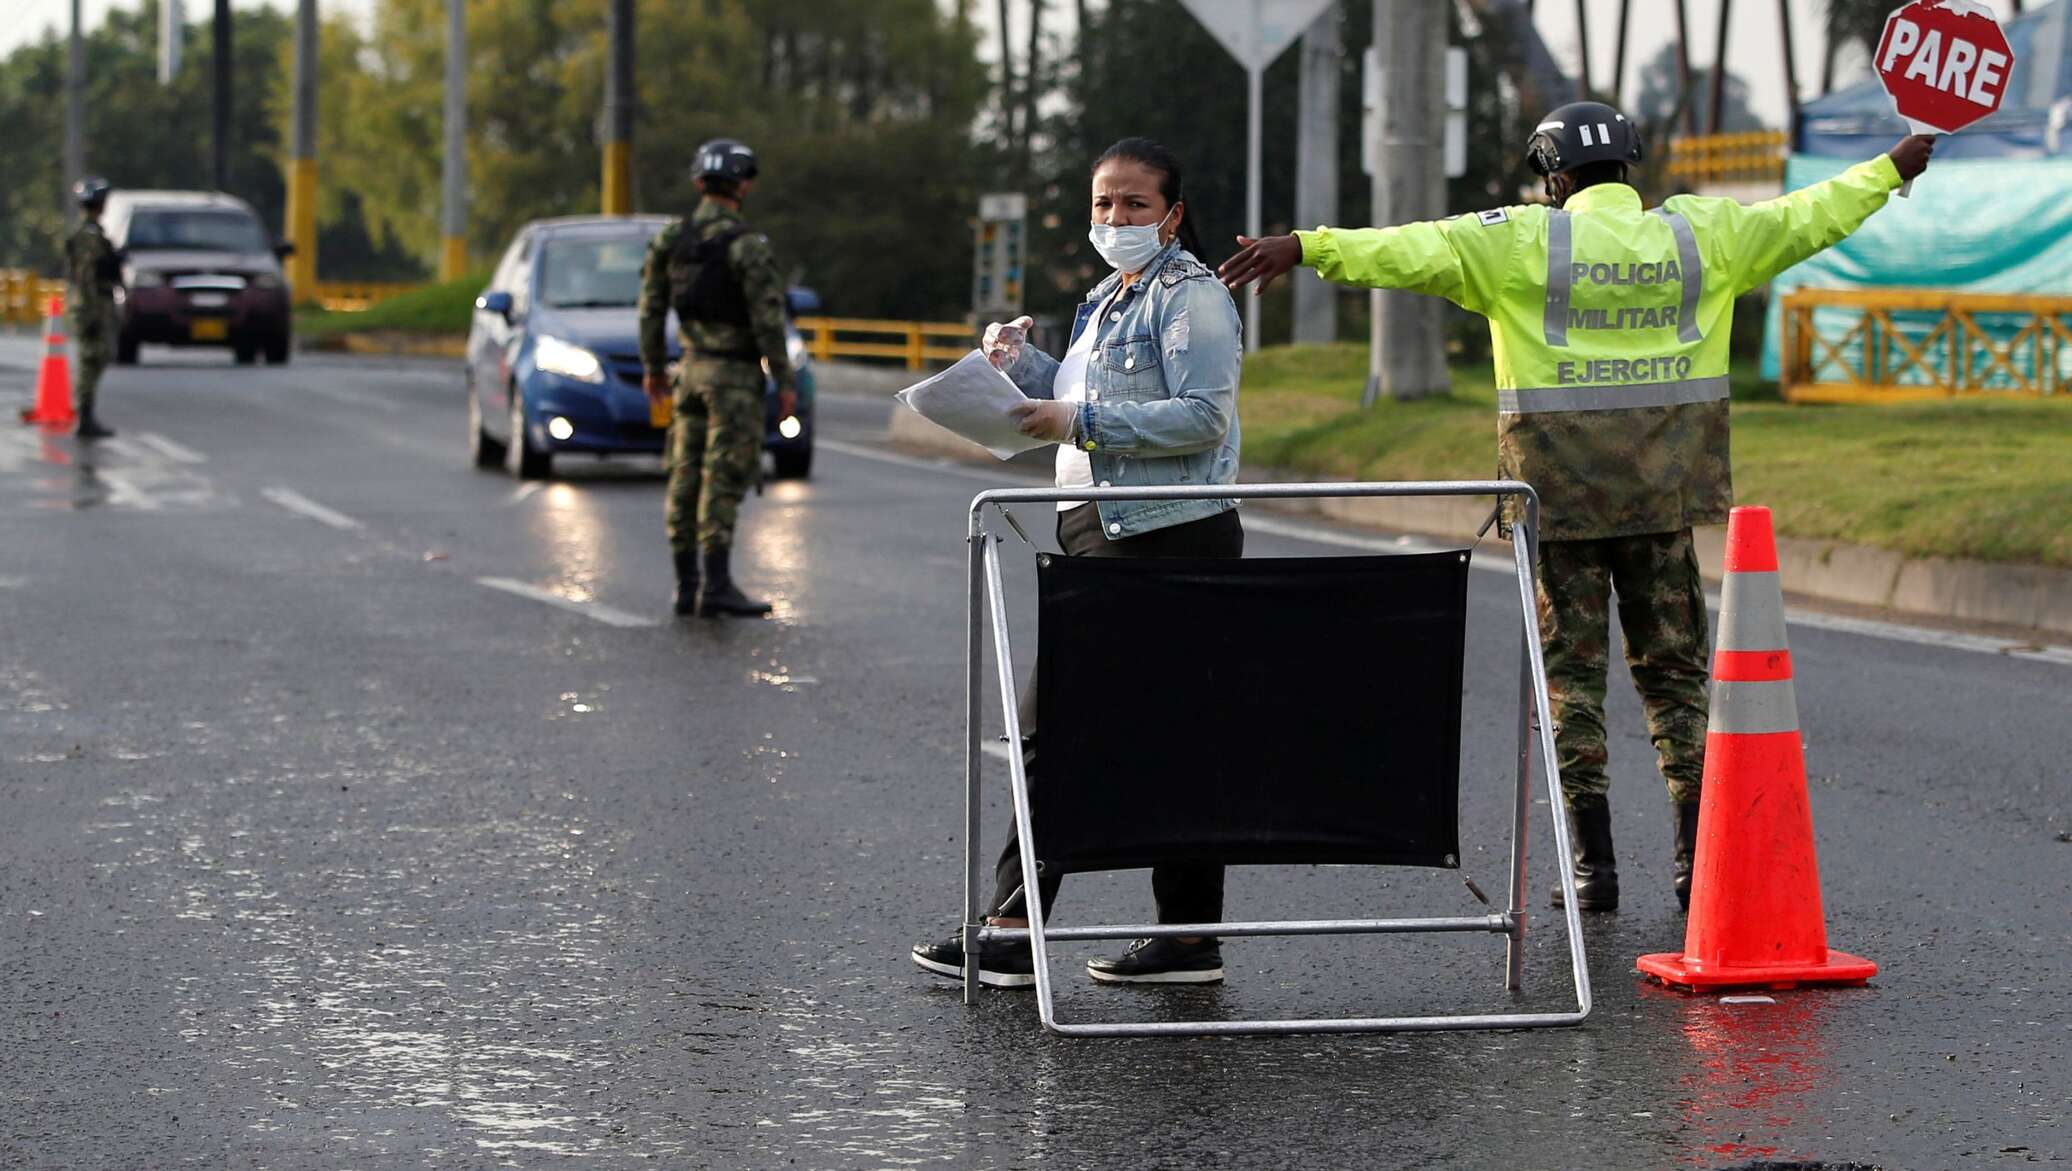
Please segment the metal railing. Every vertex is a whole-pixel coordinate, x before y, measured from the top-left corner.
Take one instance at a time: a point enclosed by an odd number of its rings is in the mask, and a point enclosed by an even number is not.
[[[1781,393],[1790,402],[1886,402],[1974,395],[2047,396],[2072,393],[2072,297],[2019,294],[1977,294],[1937,290],[1804,288],[1787,293],[1782,302]]]
[[[355,312],[364,310],[379,301],[423,287],[417,282],[366,282],[318,280],[315,284],[315,300],[325,310],[335,312]]]
[[[1790,149],[1790,136],[1783,130],[1758,131],[1678,137],[1670,142],[1668,172],[1671,176],[1698,184],[1718,182],[1781,182]]]
[[[909,370],[921,370],[931,361],[954,362],[968,353],[975,340],[975,330],[967,324],[888,320],[799,317],[795,323],[806,339],[808,349],[818,361],[839,357],[891,358],[903,360]],[[955,346],[930,344],[934,338],[957,338]],[[868,335],[872,340],[860,340],[836,335]],[[889,335],[897,340],[891,341],[877,340]]]
[[[41,325],[46,315],[49,299],[54,296],[62,296],[66,285],[63,281],[43,278],[28,270],[0,269],[0,322],[17,325]]]

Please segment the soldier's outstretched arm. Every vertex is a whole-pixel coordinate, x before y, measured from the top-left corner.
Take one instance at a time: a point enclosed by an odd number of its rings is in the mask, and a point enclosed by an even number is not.
[[[759,234],[744,234],[733,243],[731,251],[748,309],[751,329],[758,348],[767,362],[770,375],[780,390],[796,394],[797,380],[789,358],[785,328],[786,312],[785,291],[767,238]]]
[[[667,348],[666,343],[666,324],[670,298],[667,258],[684,228],[679,220],[667,226],[650,242],[644,263],[638,306],[638,342],[644,374],[644,385],[650,395],[659,394],[658,387],[666,387]]]
[[[1732,274],[1736,296],[1763,285],[1782,272],[1848,237],[1889,201],[1890,193],[1925,170],[1935,142],[1931,136],[1914,136],[1901,141],[1892,151],[1851,168],[1832,179],[1747,207],[1729,201],[1674,197],[1666,204],[1673,210],[1684,211],[1692,220],[1709,251],[1708,261]]]

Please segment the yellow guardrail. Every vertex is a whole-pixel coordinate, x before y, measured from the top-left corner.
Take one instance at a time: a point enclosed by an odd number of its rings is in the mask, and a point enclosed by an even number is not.
[[[318,280],[315,286],[315,300],[325,310],[335,312],[355,312],[364,310],[376,302],[422,287],[418,282],[363,282]]]
[[[2072,297],[2022,294],[1979,294],[1932,290],[1799,289],[1785,295],[1782,305],[1781,391],[1793,402],[1885,402],[1972,395],[2050,396],[2072,393]],[[1816,328],[1816,313],[1827,331]]]
[[[1668,169],[1670,175],[1693,183],[1781,181],[1790,151],[1790,136],[1783,130],[1758,131],[1679,137],[1670,142]]]
[[[64,281],[46,279],[26,270],[0,269],[0,321],[17,325],[41,325],[46,316],[49,298],[62,295],[65,287]]]
[[[823,361],[838,357],[892,358],[903,360],[909,370],[921,370],[931,361],[954,362],[968,353],[974,343],[975,330],[967,324],[889,320],[800,317],[795,322],[815,358]],[[930,344],[930,339],[957,338],[955,346]],[[872,340],[858,340],[854,335],[864,335]],[[889,336],[895,340],[878,340]]]

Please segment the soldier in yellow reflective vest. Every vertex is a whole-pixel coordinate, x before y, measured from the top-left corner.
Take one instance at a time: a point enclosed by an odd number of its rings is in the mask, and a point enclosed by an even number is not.
[[[1934,140],[1917,136],[1829,181],[1755,205],[1682,194],[1649,212],[1626,178],[1644,153],[1636,127],[1606,104],[1582,102],[1560,107],[1539,124],[1527,145],[1528,162],[1544,180],[1550,204],[1503,207],[1446,220],[1375,229],[1330,229],[1252,240],[1218,271],[1228,286],[1268,282],[1300,263],[1335,282],[1436,294],[1489,319],[1493,342],[1500,475],[1530,483],[1541,497],[1538,605],[1582,909],[1615,910],[1618,890],[1607,790],[1603,697],[1608,664],[1610,596],[1616,591],[1625,649],[1675,811],[1675,894],[1687,908],[1707,719],[1706,617],[1690,528],[1724,522],[1732,500],[1728,403],[1729,346],[1734,299],[1846,237],[1928,164]]]

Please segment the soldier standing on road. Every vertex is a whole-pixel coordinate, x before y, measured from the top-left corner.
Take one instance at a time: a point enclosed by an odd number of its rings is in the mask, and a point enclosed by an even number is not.
[[[1603,702],[1608,659],[1610,595],[1616,590],[1625,650],[1675,811],[1675,894],[1688,907],[1708,713],[1706,617],[1691,528],[1725,521],[1732,500],[1727,379],[1733,300],[1847,236],[1928,165],[1934,139],[1918,135],[1824,183],[1757,204],[1679,194],[1646,214],[1626,172],[1644,153],[1637,130],[1619,112],[1601,103],[1579,102],[1554,110],[1527,143],[1527,161],[1544,180],[1551,206],[1517,206],[1383,229],[1321,229],[1251,241],[1219,271],[1228,286],[1268,282],[1300,263],[1337,282],[1437,294],[1490,319],[1494,343],[1500,475],[1532,484],[1543,504],[1537,553],[1538,606],[1581,909],[1616,910],[1618,887],[1609,813]]]
[[[667,225],[649,246],[639,305],[639,336],[646,393],[654,400],[673,393],[673,415],[668,436],[666,525],[677,577],[676,614],[763,616],[773,607],[743,594],[731,580],[729,560],[739,503],[759,478],[765,419],[765,372],[778,386],[780,420],[797,412],[797,381],[786,350],[784,290],[766,236],[750,231],[739,210],[758,173],[755,155],[745,144],[718,138],[699,147],[692,172],[702,197],[692,217]],[[665,321],[671,307],[677,312],[684,346],[683,361],[673,389],[666,371]]]
[[[110,438],[116,433],[98,422],[95,411],[98,383],[110,359],[116,332],[114,292],[121,282],[121,263],[99,222],[111,186],[104,178],[85,178],[76,183],[72,192],[82,211],[81,223],[66,240],[68,324],[76,357],[75,408],[78,416],[77,437],[83,440]]]

